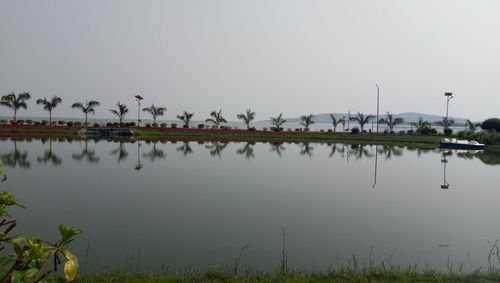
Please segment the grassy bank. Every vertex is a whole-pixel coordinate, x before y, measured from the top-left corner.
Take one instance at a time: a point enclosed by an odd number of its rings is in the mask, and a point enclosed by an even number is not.
[[[214,272],[210,272],[205,274],[189,275],[145,274],[129,274],[123,273],[86,276],[79,278],[76,282],[100,282],[104,283],[111,282],[144,282],[148,283],[181,282],[279,282],[287,283],[324,282],[413,282],[500,282],[500,273],[489,273],[453,274],[433,272],[391,271],[367,271],[365,272],[336,272],[321,274],[303,274],[281,275],[229,275],[224,273]]]

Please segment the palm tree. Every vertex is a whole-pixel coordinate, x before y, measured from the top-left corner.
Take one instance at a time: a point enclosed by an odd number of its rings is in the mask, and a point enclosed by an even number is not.
[[[300,117],[301,121],[303,121],[299,124],[302,125],[305,127],[305,131],[309,131],[309,127],[310,125],[316,123],[313,121],[314,115],[312,114],[309,115],[304,115]]]
[[[22,92],[24,93],[20,93],[16,96],[13,92],[7,95],[2,96],[0,100],[0,105],[13,109],[14,112],[13,121],[16,122],[17,116],[17,111],[22,108],[27,110],[27,106],[26,101],[30,99],[31,95],[27,92]]]
[[[358,112],[356,116],[352,118],[354,119],[353,120],[357,121],[360,126],[360,130],[363,131],[364,129],[364,125],[369,122],[369,120],[373,119],[376,116],[372,115],[365,115],[359,112]]]
[[[85,105],[84,106],[81,102],[73,103],[71,107],[75,109],[79,109],[84,113],[85,117],[85,125],[89,125],[88,124],[87,120],[89,112],[91,114],[95,114],[95,107],[99,106],[101,104],[97,101],[92,100],[90,101],[86,101]]]
[[[346,117],[343,117],[339,119],[338,122],[338,123],[342,124],[343,132],[345,131],[345,124],[347,120],[346,121]]]
[[[153,103],[151,106],[143,109],[144,112],[148,112],[152,115],[154,122],[155,125],[156,123],[156,118],[159,116],[163,116],[165,111],[167,111],[167,108],[165,107],[156,107]]]
[[[393,128],[399,124],[400,124],[404,123],[404,119],[399,117],[395,118],[392,116],[394,115],[388,112],[387,112],[385,120],[383,117],[379,122],[382,123],[387,124],[390,132],[393,132]]]
[[[341,117],[341,119],[337,119],[333,114],[330,114],[330,117],[332,121],[333,127],[334,127],[333,132],[336,132],[336,128],[340,122],[341,124],[343,120]],[[345,125],[345,122],[344,123]]]
[[[219,125],[222,123],[227,123],[226,119],[221,115],[222,110],[221,108],[218,112],[216,111],[212,111],[209,115],[213,118],[206,119],[206,122],[210,122],[214,124],[215,128],[219,128]]]
[[[111,113],[112,113],[118,117],[119,119],[120,125],[121,127],[124,118],[128,112],[129,111],[127,106],[124,104],[122,104],[118,101],[116,105],[117,107],[117,109],[109,109]]]
[[[53,124],[52,123],[52,111],[56,106],[62,102],[62,100],[61,98],[57,96],[53,96],[50,100],[46,99],[47,98],[39,99],[35,102],[40,105],[43,105],[44,110],[48,111],[49,113],[49,125]]]
[[[183,111],[182,115],[178,115],[177,118],[184,122],[184,128],[188,128],[191,120],[194,115],[194,113],[188,113],[187,111]]]
[[[250,127],[250,122],[255,119],[255,115],[257,114],[250,109],[248,109],[247,108],[246,113],[241,113],[237,115],[237,118],[243,120],[243,121],[246,125],[248,130]]]
[[[412,122],[411,125],[416,127],[416,132],[419,132],[426,128],[430,127],[430,123],[428,121],[424,121],[422,117],[419,117],[419,118],[418,122]]]
[[[286,120],[282,118],[282,113],[281,113],[276,117],[270,117],[271,123],[274,127],[275,132],[276,131],[280,131],[282,130],[281,126],[285,123],[286,123]]]
[[[482,125],[479,123],[473,123],[471,120],[467,119],[466,122],[466,124],[469,130],[474,131],[476,131],[474,130]]]

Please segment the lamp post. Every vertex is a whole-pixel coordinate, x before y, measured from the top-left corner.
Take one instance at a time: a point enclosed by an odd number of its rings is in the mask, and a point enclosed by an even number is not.
[[[136,100],[138,103],[138,112],[137,127],[139,127],[140,123],[140,103],[142,99],[143,101],[143,97],[139,95],[135,95],[137,96],[134,96]]]
[[[449,101],[454,97],[452,92],[445,92],[444,96],[446,97],[447,101],[446,108],[446,112],[445,125],[444,125],[446,130],[449,126],[449,115],[448,117],[449,111],[448,113],[449,107]]]
[[[377,115],[376,120],[377,118],[376,125],[376,131],[378,134],[379,130],[379,86],[380,85],[376,84],[377,90]]]

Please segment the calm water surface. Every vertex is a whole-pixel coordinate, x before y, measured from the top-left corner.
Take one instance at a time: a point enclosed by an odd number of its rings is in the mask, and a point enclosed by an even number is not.
[[[432,268],[446,270],[452,264],[456,270],[461,263],[466,270],[488,266],[489,241],[500,239],[499,168],[500,158],[497,154],[448,152],[398,147],[342,144],[179,142],[146,143],[142,142],[18,140],[5,139],[0,142],[0,154],[8,179],[0,187],[12,191],[29,209],[15,209],[13,214],[18,221],[17,232],[57,240],[57,225],[66,224],[85,231],[73,245],[85,273],[113,269],[129,271],[170,269],[174,271],[199,270],[230,266],[243,246],[248,245],[241,259],[241,266],[262,271],[275,271],[281,259],[282,226],[287,234],[285,243],[290,267],[310,271],[326,270],[331,266],[348,265],[354,256],[361,264],[369,262],[370,254],[375,265],[385,261],[396,266],[416,265],[420,269]]]

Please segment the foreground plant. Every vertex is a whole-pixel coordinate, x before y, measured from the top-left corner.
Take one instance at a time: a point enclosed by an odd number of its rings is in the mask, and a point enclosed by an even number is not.
[[[101,104],[97,101],[92,100],[90,101],[86,101],[85,105],[80,102],[74,103],[71,107],[75,109],[79,109],[84,113],[85,117],[85,125],[88,125],[87,118],[88,120],[88,114],[95,114],[95,108]]]
[[[66,280],[70,282],[75,281],[78,270],[78,258],[68,250],[68,246],[81,231],[77,229],[62,225],[59,226],[60,240],[55,243],[50,243],[44,240],[33,237],[26,237],[19,235],[9,235],[17,225],[16,220],[12,219],[7,209],[12,206],[25,208],[10,192],[4,191],[0,193],[0,227],[3,231],[0,234],[0,250],[11,250],[14,252],[10,255],[0,255],[0,283],[21,282],[61,282],[62,278],[49,277],[56,273],[60,264],[65,260],[64,269],[64,275]],[[3,181],[6,179],[2,164],[0,164],[0,180]]]

